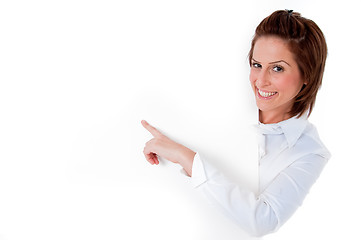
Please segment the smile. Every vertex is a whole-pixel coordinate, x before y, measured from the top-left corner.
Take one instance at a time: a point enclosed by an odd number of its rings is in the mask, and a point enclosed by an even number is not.
[[[278,93],[276,92],[265,92],[257,88],[257,91],[261,97],[266,98],[268,98]]]

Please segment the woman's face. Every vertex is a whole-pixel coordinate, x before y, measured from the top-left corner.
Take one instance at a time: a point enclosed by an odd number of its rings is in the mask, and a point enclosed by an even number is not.
[[[288,113],[292,107],[296,96],[301,89],[304,83],[297,64],[292,54],[289,50],[286,42],[280,38],[272,36],[268,36],[264,37],[260,37],[256,42],[254,47],[252,61],[251,60],[250,82],[255,94],[257,105],[260,111],[260,121],[264,123],[276,123],[287,119],[290,117]]]

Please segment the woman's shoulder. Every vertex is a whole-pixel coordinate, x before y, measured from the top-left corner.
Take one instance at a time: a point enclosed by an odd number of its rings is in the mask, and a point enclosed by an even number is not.
[[[315,154],[320,155],[328,159],[332,156],[331,155],[329,151],[322,141],[317,130],[316,126],[308,121],[307,122],[306,126],[297,143],[295,147],[301,147],[308,150],[310,153],[314,153]]]

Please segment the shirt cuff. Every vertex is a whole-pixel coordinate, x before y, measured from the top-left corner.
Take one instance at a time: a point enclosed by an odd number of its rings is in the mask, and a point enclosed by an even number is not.
[[[191,183],[194,188],[201,186],[201,185],[209,180],[209,176],[213,177],[218,174],[219,174],[218,170],[208,163],[203,161],[201,157],[198,152],[197,152],[195,156],[194,157],[192,167],[192,177],[189,176],[183,167],[180,171],[180,173],[189,178]]]
[[[196,154],[193,161],[192,170],[191,184],[192,184],[194,188],[196,188],[208,180],[207,177],[205,170],[204,164],[198,152]]]

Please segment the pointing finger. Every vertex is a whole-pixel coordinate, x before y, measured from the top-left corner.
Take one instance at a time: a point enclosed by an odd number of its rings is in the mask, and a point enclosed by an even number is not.
[[[144,128],[146,128],[153,136],[154,137],[158,137],[162,135],[157,129],[150,125],[147,121],[143,120],[141,122]]]

